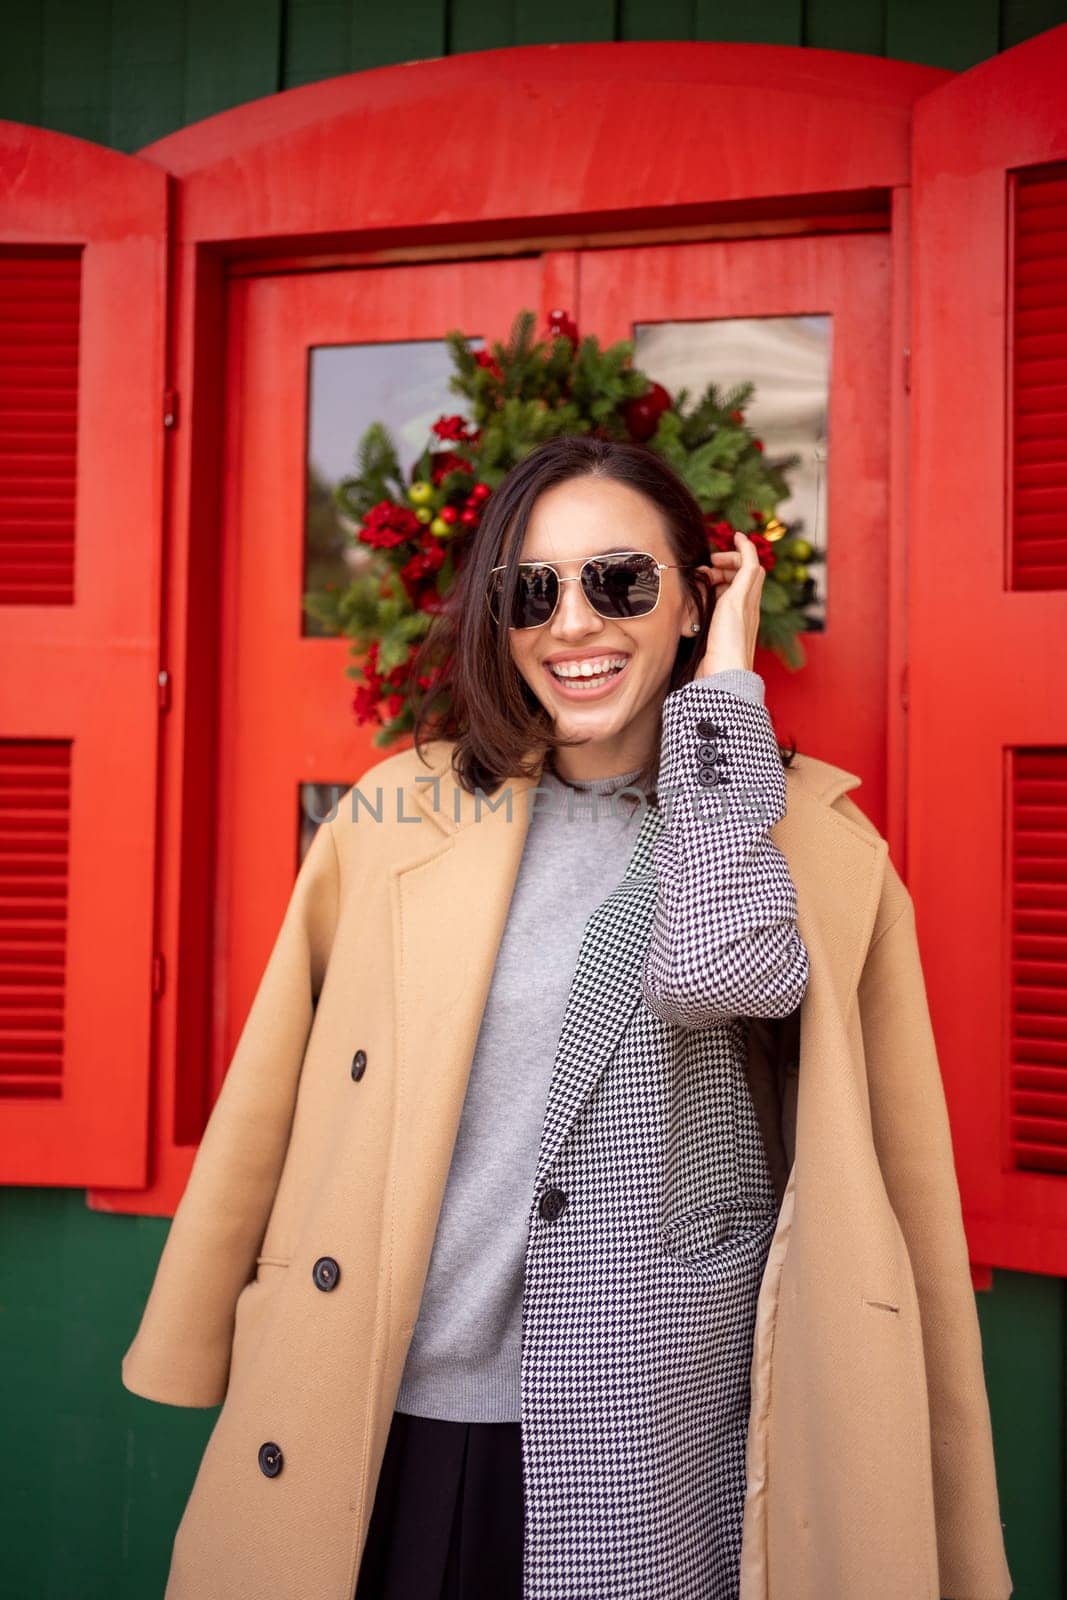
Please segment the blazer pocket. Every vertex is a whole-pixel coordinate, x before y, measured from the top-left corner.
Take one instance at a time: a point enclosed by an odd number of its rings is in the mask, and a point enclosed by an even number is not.
[[[696,1272],[709,1275],[747,1249],[761,1249],[769,1243],[777,1223],[778,1210],[774,1200],[737,1196],[706,1203],[664,1225],[659,1232],[663,1245],[670,1257]]]

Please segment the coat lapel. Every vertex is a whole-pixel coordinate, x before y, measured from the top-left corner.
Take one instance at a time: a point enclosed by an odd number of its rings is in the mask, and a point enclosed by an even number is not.
[[[439,757],[424,780],[408,791],[410,815],[422,818],[421,835],[411,857],[393,871],[399,1080],[398,1125],[405,1146],[422,1166],[422,1194],[443,1192],[482,1016],[529,823],[527,794],[537,777],[512,780],[488,802],[461,790]],[[811,959],[811,975],[801,1014],[804,1021],[829,1009],[843,1022],[852,1004],[875,916],[888,846],[831,806],[836,798],[861,783],[855,774],[799,754],[787,772],[787,812],[770,834],[785,856],[798,893],[798,925]],[[547,1104],[536,1178],[541,1183],[640,999],[640,969],[654,914],[655,892],[652,851],[663,821],[652,808],[646,813],[625,877],[588,922],[561,1030]],[[765,1031],[753,1030],[752,1071],[764,1075],[777,1071]],[[411,1222],[425,1231],[427,1256],[436,1216],[425,1213]],[[802,1049],[815,1030],[802,1028]]]

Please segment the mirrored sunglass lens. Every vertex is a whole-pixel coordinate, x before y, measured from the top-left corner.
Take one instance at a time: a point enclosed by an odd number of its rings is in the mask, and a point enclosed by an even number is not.
[[[558,592],[558,578],[553,568],[539,567],[519,567],[508,625],[513,628],[525,628],[538,626],[549,620],[555,608]],[[504,609],[505,573],[497,572],[491,575],[487,591],[491,613],[496,623],[500,622]]]
[[[630,556],[601,558],[587,563],[582,574],[583,589],[592,605],[600,614],[610,618],[631,618],[648,614],[655,607],[659,591],[659,572],[656,562],[649,556]]]

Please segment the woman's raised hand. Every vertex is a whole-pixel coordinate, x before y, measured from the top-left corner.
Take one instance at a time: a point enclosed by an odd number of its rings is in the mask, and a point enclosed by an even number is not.
[[[764,574],[755,546],[742,530],[734,530],[736,550],[713,553],[710,565],[697,569],[706,575],[712,587],[718,591],[708,632],[705,651],[696,675],[705,676],[720,670],[735,668],[752,670],[760,624],[760,603]]]

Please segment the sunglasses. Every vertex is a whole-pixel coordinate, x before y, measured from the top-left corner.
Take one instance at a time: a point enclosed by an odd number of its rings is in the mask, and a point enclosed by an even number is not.
[[[558,607],[563,583],[578,582],[592,610],[607,619],[630,619],[650,615],[659,604],[662,570],[681,570],[681,565],[660,563],[650,554],[639,552],[619,552],[586,558],[577,577],[561,577],[554,564],[543,562],[519,562],[516,585],[507,620],[507,627],[523,630],[543,626],[551,620]],[[497,566],[489,573],[486,598],[495,622],[500,625],[505,609],[503,566]]]

